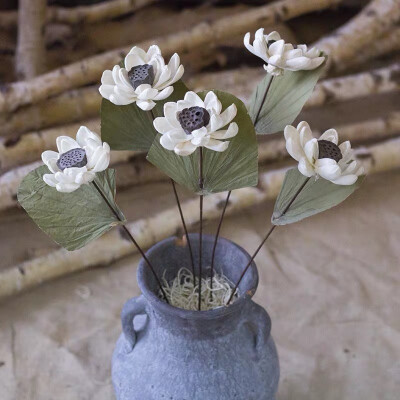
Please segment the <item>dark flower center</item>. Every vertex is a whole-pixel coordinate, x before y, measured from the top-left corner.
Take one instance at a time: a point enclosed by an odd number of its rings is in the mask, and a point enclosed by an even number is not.
[[[201,107],[196,106],[194,107],[186,108],[182,110],[182,111],[178,113],[178,120],[185,133],[189,135],[195,130],[199,129],[205,126],[207,126],[210,120],[210,116],[207,110]]]
[[[86,165],[87,163],[87,159],[85,150],[81,148],[75,148],[77,149],[72,149],[62,154],[61,155],[56,163],[59,169],[62,171],[67,168],[77,167],[80,168]]]
[[[133,87],[135,89],[142,84],[147,84],[152,85],[154,81],[154,71],[153,66],[148,64],[143,64],[145,65],[139,65],[134,67],[128,72],[128,76]]]
[[[334,143],[330,141],[324,140],[318,140],[319,151],[319,155],[318,158],[320,159],[325,158],[329,158],[334,160],[338,162],[343,158],[340,148]]]

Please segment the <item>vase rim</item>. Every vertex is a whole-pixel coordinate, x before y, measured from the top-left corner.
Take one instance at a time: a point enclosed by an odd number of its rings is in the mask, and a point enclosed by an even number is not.
[[[173,315],[175,317],[179,317],[183,319],[212,320],[229,315],[241,309],[245,303],[251,299],[255,293],[259,283],[258,271],[254,259],[247,273],[252,271],[254,278],[254,282],[251,288],[247,288],[233,303],[227,306],[223,306],[209,310],[187,310],[170,305],[158,297],[154,291],[150,289],[146,283],[145,275],[147,266],[145,261],[142,257],[138,265],[137,278],[139,286],[143,295],[152,306],[161,312]],[[150,259],[152,255],[156,253],[159,249],[176,242],[179,238],[176,236],[172,236],[161,241],[152,246],[145,254]],[[230,240],[219,236],[218,243],[224,243],[243,253],[249,262],[251,256],[241,246]],[[207,241],[215,241],[215,235],[203,234],[203,243]],[[199,234],[195,233],[190,233],[189,237],[198,238]]]

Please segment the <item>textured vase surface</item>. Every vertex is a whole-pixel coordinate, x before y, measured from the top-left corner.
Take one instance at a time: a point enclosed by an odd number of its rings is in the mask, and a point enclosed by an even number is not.
[[[115,347],[112,363],[112,377],[117,400],[273,400],[278,387],[279,375],[279,362],[274,342],[270,334],[271,322],[266,310],[251,300],[259,283],[256,265],[252,264],[239,288],[239,299],[229,306],[207,311],[189,311],[170,306],[158,298],[158,284],[142,259],[138,269],[138,283],[143,294],[128,301],[122,311],[122,333]],[[146,254],[160,277],[165,272],[167,280],[172,280],[181,267],[190,268],[190,258],[187,247],[173,237],[156,244]],[[220,238],[216,249],[215,269],[229,278],[232,282],[236,282],[250,258],[247,252],[231,241]],[[203,234],[203,259],[204,273],[209,272],[214,237]],[[190,237],[194,254],[195,266],[198,266],[198,235],[193,233]],[[140,315],[147,317],[134,318]]]

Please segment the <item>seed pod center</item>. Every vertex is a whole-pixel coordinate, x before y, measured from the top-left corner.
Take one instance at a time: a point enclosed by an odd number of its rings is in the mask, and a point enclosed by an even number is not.
[[[320,159],[325,158],[329,158],[334,160],[338,162],[343,158],[340,148],[334,143],[330,141],[324,140],[318,140],[319,151],[319,155],[318,158]]]
[[[81,148],[75,148],[77,149],[72,149],[62,154],[61,155],[56,163],[59,169],[62,171],[67,168],[70,168],[75,167],[80,168],[86,165],[87,163],[87,159],[85,150]]]
[[[154,81],[154,71],[153,66],[148,64],[143,64],[145,65],[139,65],[134,67],[128,72],[128,76],[133,87],[135,89],[142,84],[147,84],[152,85]]]
[[[182,127],[186,134],[190,135],[193,131],[201,128],[208,125],[210,118],[209,112],[204,108],[197,106],[193,106],[195,107],[186,108],[182,110],[182,111],[178,113],[178,119],[180,123],[181,127]]]

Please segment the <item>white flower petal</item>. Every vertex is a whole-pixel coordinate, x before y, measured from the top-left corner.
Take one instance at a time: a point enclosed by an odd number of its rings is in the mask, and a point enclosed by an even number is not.
[[[221,130],[210,134],[210,137],[214,139],[220,139],[218,140],[228,139],[233,137],[237,135],[239,129],[237,123],[231,123],[228,128],[227,130]]]
[[[216,114],[220,114],[222,109],[222,105],[220,101],[218,99],[216,95],[213,91],[209,91],[206,96],[204,102],[204,108],[208,110],[213,110]]]
[[[229,141],[227,141],[223,142],[215,139],[210,139],[206,145],[204,146],[209,149],[217,152],[221,152],[225,151],[228,147],[229,145]]]
[[[304,152],[308,161],[313,165],[315,161],[318,157],[319,151],[318,143],[317,139],[313,138],[305,144],[304,148]]]
[[[138,94],[138,100],[153,100],[157,95],[159,90],[148,87],[140,92],[140,94]],[[140,89],[138,88],[145,85],[141,85],[137,88]]]
[[[185,100],[179,100],[178,103],[178,110],[180,111],[185,108],[188,108],[196,106],[204,108],[204,103],[201,99],[195,92],[191,91],[190,91],[185,94],[184,99]]]
[[[73,139],[67,136],[60,136],[56,139],[56,143],[59,153],[63,154],[68,151],[73,149],[80,148],[79,144]]]
[[[137,53],[129,53],[125,58],[124,64],[127,71],[130,71],[133,67],[146,64],[146,61]]]
[[[312,166],[307,160],[305,157],[302,157],[299,161],[298,168],[299,172],[305,176],[310,177],[316,174]]]
[[[348,175],[344,175],[330,181],[333,183],[339,185],[351,185],[355,183],[357,181],[358,177],[357,175],[352,174]]]
[[[338,143],[338,134],[336,130],[334,129],[328,129],[330,130],[326,130],[319,138],[319,140],[326,140],[332,142],[337,145]]]
[[[90,146],[96,145],[97,146],[101,146],[102,144],[100,136],[93,132],[85,126],[81,126],[78,130],[76,137],[76,140],[80,147],[83,147],[87,146],[90,142]]]
[[[162,54],[160,49],[159,46],[155,45],[151,45],[148,50],[147,53],[147,61],[148,61],[152,58],[157,56],[161,56],[161,54]]]
[[[285,64],[285,68],[292,71],[306,70],[310,69],[311,61],[309,58],[305,57],[297,57],[295,58],[286,60]]]
[[[337,179],[341,174],[341,170],[339,166],[334,160],[328,159],[321,159],[316,161],[315,166],[315,170],[319,176],[320,175],[323,178],[328,180]],[[334,162],[332,163],[327,163],[326,160],[330,160]],[[324,163],[323,163],[319,161],[324,160]]]
[[[110,153],[103,150],[102,148],[102,152],[100,156],[96,161],[96,163],[93,169],[91,170],[94,172],[99,172],[104,171],[108,167],[110,160]]]
[[[175,153],[178,155],[183,156],[187,156],[193,153],[197,148],[198,147],[194,145],[190,142],[184,142],[177,144],[174,149]]]
[[[300,139],[299,137],[300,145],[304,147],[306,143],[313,139],[314,137],[311,130],[310,126],[304,121],[303,121],[298,124],[297,129],[299,133]]]
[[[164,134],[165,134],[174,129],[174,126],[171,125],[167,118],[163,117],[158,117],[154,119],[153,123],[154,127],[159,133]]]
[[[160,144],[166,149],[171,151],[174,150],[174,149],[177,144],[177,142],[172,139],[169,135],[165,134],[166,135],[162,135],[160,139]]]
[[[154,108],[156,104],[156,103],[150,100],[138,100],[136,103],[139,108],[145,111],[148,111]]]
[[[164,106],[164,115],[165,117],[172,126],[176,128],[181,128],[181,126],[177,118],[178,108],[178,104],[174,102],[166,102]]]
[[[57,191],[60,192],[65,193],[69,193],[73,192],[78,189],[81,185],[80,184],[72,183],[58,183],[56,186]]]
[[[256,53],[254,48],[250,43],[250,32],[247,32],[244,37],[244,44],[247,49],[248,50],[253,54],[257,56],[259,55],[257,54]]]
[[[79,184],[79,185],[91,183],[95,178],[96,176],[95,172],[87,171],[85,172],[81,172],[76,175],[75,179],[75,183]]]
[[[44,182],[48,185],[52,187],[56,187],[57,183],[58,183],[56,179],[55,178],[54,174],[44,174],[43,177]]]
[[[173,86],[168,86],[157,94],[157,96],[153,99],[156,100],[163,100],[167,98],[172,94],[174,90]]]
[[[52,172],[57,172],[51,169],[53,168],[53,167],[56,162],[57,162],[59,155],[57,152],[48,150],[49,151],[44,151],[41,156],[42,160],[48,167],[51,171]]]

